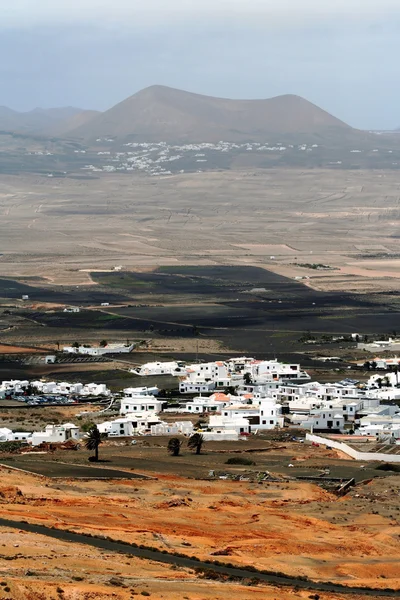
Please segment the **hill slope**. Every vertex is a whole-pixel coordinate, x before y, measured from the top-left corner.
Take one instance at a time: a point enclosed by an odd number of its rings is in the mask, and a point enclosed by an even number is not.
[[[84,110],[55,123],[48,127],[43,130],[43,134],[56,137],[61,137],[67,135],[70,131],[87,124],[93,119],[101,114],[99,111],[93,110]]]
[[[305,134],[309,136],[315,136],[350,133],[354,131],[351,127],[301,97],[290,95],[280,96],[265,100],[234,100],[204,96],[162,86],[152,86],[139,92],[81,126],[69,131],[69,135],[91,140],[100,137],[126,138],[144,141],[193,142],[226,140],[227,141],[266,141],[270,135],[282,135]]]
[[[0,105],[0,130],[5,131],[23,133],[36,133],[40,134],[46,129],[66,119],[70,119],[74,116],[82,112],[82,109],[71,107],[52,108],[48,109],[36,108],[28,112],[19,112]]]

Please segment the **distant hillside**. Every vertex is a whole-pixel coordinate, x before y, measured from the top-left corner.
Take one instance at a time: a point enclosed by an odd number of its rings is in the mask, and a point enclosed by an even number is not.
[[[84,124],[69,131],[68,135],[90,141],[100,137],[146,141],[197,142],[205,141],[216,142],[220,140],[233,141],[267,141],[270,136],[304,135],[309,138],[313,136],[351,135],[354,130],[343,122],[299,96],[286,95],[264,100],[234,100],[210,97],[161,86],[152,86],[139,92]]]
[[[74,115],[62,120],[55,122],[49,127],[42,130],[45,135],[56,137],[68,136],[70,131],[85,125],[89,123],[94,118],[101,114],[99,111],[91,110],[85,110],[74,114]]]
[[[44,130],[49,128],[64,120],[69,119],[82,112],[82,109],[71,107],[52,108],[48,109],[36,108],[28,112],[21,112],[15,111],[7,107],[0,106],[0,130],[19,133],[36,133],[41,134]]]

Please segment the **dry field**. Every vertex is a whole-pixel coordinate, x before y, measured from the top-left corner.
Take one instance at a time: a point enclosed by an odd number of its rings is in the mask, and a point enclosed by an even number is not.
[[[185,174],[161,178],[132,175],[106,175],[93,180],[77,179],[57,179],[30,175],[0,176],[0,275],[4,277],[27,276],[42,276],[57,284],[89,284],[91,270],[109,270],[120,264],[127,269],[146,271],[162,265],[251,265],[264,267],[289,276],[310,276],[307,284],[319,289],[356,291],[397,289],[400,274],[399,241],[398,236],[400,185],[395,171],[265,170],[247,170]],[[293,263],[324,263],[338,270],[320,271],[293,266]]]
[[[101,449],[102,457],[110,460],[104,466],[149,475],[155,479],[110,481],[75,479],[53,479],[0,467],[0,501],[2,518],[38,524],[150,546],[171,552],[179,552],[205,560],[218,560],[238,566],[252,565],[257,568],[283,572],[293,577],[306,576],[313,580],[363,587],[400,589],[399,567],[400,557],[400,525],[398,500],[399,478],[396,474],[359,484],[342,499],[312,483],[286,480],[261,484],[246,481],[199,480],[214,463],[221,470],[229,454],[219,454],[214,443],[200,456],[190,455],[184,449],[182,457],[168,459],[165,448],[153,444],[134,447],[111,444]],[[151,561],[119,556],[108,552],[47,539],[39,535],[2,527],[0,531],[0,577],[13,592],[13,598],[40,598],[34,595],[35,584],[41,586],[43,600],[57,598],[56,589],[61,587],[65,598],[129,598],[146,590],[154,598],[222,599],[227,598],[261,598],[269,600],[303,599],[313,597],[310,592],[274,588],[265,585],[245,587],[227,582],[205,582],[189,568],[173,568]],[[359,470],[359,465],[353,461],[343,461],[331,451],[294,444],[263,441],[260,445],[278,447],[282,464],[293,460],[298,468],[303,464],[328,465]],[[87,453],[60,451],[53,455],[37,455],[34,464],[50,465],[57,470],[57,462],[87,464]],[[15,466],[29,469],[33,459],[29,456],[14,459]],[[271,460],[269,452],[245,455],[259,462]],[[324,600],[341,600],[342,595],[324,592],[319,595]],[[232,467],[228,470],[245,473],[246,467]],[[349,600],[363,597],[349,595]]]

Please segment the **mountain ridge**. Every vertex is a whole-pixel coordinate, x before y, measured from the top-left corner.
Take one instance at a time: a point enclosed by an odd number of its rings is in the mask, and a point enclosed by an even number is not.
[[[153,85],[138,92],[80,126],[67,132],[69,137],[75,137],[90,141],[100,137],[127,138],[140,141],[194,142],[237,141],[266,141],[270,135],[306,134],[311,135],[348,134],[355,131],[348,125],[312,103],[297,95],[288,94],[267,99],[237,100],[207,96],[163,86]]]

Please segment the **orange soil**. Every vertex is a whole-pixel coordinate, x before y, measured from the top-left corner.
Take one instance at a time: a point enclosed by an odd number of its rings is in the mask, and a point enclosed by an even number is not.
[[[327,521],[323,512],[316,517],[315,506],[335,507],[340,513],[341,501],[313,484],[292,482],[259,485],[246,482],[213,481],[209,482],[183,479],[176,476],[166,476],[150,481],[129,480],[109,482],[99,481],[71,481],[61,483],[14,472],[2,468],[0,496],[2,515],[6,518],[50,525],[72,530],[109,536],[113,538],[185,553],[204,559],[215,558],[239,565],[253,565],[259,568],[285,572],[291,575],[306,575],[315,580],[335,581],[349,585],[400,588],[398,568],[400,558],[399,527],[390,526],[388,521],[380,517],[376,524],[367,517],[365,521],[344,526]],[[22,496],[17,494],[15,483],[17,479]]]
[[[42,351],[36,348],[30,348],[10,345],[6,345],[0,344],[0,354],[26,354],[41,353]]]

